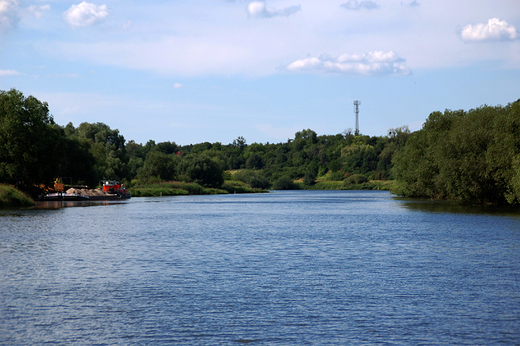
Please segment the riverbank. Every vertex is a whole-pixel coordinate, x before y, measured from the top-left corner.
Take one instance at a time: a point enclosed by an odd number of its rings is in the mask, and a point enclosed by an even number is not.
[[[220,189],[214,188],[206,188],[200,185],[193,183],[188,183],[172,181],[152,184],[145,184],[135,185],[130,188],[133,197],[150,197],[169,196],[192,195],[230,194],[239,193],[264,193],[269,191],[262,189],[252,188],[247,184],[243,182],[234,180],[226,180]],[[297,189],[304,190],[390,190],[393,185],[393,181],[381,181],[374,180],[359,184],[346,184],[342,181],[319,181],[315,184],[311,186],[306,186],[300,181],[295,181],[294,183]]]
[[[0,209],[16,208],[25,207],[30,207],[35,205],[34,200],[27,195],[22,192],[14,187],[9,185],[0,185]]]
[[[135,185],[130,188],[133,197],[151,197],[166,196],[189,195],[203,195],[239,193],[257,193],[268,192],[265,190],[252,188],[248,185],[239,181],[225,181],[221,188],[207,188],[197,184],[172,181],[166,182],[152,184],[145,184]]]
[[[295,181],[295,183],[300,189],[307,190],[381,190],[390,191],[393,186],[394,182],[393,180],[373,180],[358,184],[347,184],[343,181],[317,181],[314,185],[310,186],[306,186],[300,181]]]

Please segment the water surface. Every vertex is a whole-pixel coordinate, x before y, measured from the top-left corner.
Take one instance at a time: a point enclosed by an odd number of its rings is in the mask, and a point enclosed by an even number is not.
[[[520,344],[520,214],[512,210],[452,207],[448,205],[398,199],[386,192],[342,191],[292,191],[266,194],[135,198],[123,203],[68,204],[77,207],[0,212],[0,344],[21,345],[57,344],[138,345],[144,344],[229,345],[243,344],[274,345],[464,344],[469,345]]]

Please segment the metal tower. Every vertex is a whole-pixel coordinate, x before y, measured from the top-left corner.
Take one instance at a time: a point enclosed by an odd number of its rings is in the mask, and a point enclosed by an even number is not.
[[[356,122],[355,127],[355,135],[359,135],[359,106],[361,103],[360,101],[356,100],[354,101],[355,111],[355,117]]]

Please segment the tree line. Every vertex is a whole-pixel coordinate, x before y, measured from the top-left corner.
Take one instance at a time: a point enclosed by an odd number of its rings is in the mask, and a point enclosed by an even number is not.
[[[372,180],[395,180],[393,192],[403,196],[454,199],[467,202],[509,204],[520,203],[520,100],[506,106],[489,107],[485,106],[469,111],[432,112],[421,130],[411,133],[407,126],[390,129],[385,136],[355,135],[350,129],[335,135],[319,135],[311,129],[304,129],[295,133],[294,138],[278,143],[249,143],[241,136],[228,144],[206,142],[179,146],[173,141],[157,142],[150,140],[144,144],[126,140],[118,129],[111,129],[107,124],[83,122],[76,127],[72,123],[62,126],[56,124],[49,113],[48,104],[31,96],[25,97],[20,91],[13,89],[9,91],[0,91],[0,182],[14,185],[35,195],[43,184],[50,186],[57,177],[63,177],[66,182],[96,186],[102,179],[115,179],[123,181],[128,187],[166,181],[180,181],[197,183],[205,187],[220,187],[225,180],[239,180],[255,188],[291,189],[297,187],[294,182],[299,181],[299,185],[309,189],[318,181],[342,182],[343,187]]]
[[[520,204],[520,100],[505,106],[483,106],[466,112],[462,110],[456,111],[434,112],[429,115],[421,130],[412,133],[403,149],[394,158],[394,175],[397,181],[392,192],[403,196],[458,200],[464,202],[502,204]]]
[[[206,142],[181,146],[172,141],[156,143],[153,139],[144,144],[124,140],[124,136],[104,123],[82,123],[75,127],[72,123],[62,126],[56,124],[49,113],[48,104],[40,101],[32,96],[26,97],[19,90],[0,91],[0,182],[12,184],[26,191],[35,191],[41,185],[50,185],[58,177],[66,178],[65,182],[95,186],[103,179],[114,179],[125,181],[127,185],[177,180],[196,183],[209,187],[218,187],[227,179],[240,180],[256,188],[269,188],[278,181],[281,187],[292,188],[281,183],[301,179],[304,185],[311,186],[319,178],[335,181],[340,181],[350,178],[353,183],[370,179],[392,179],[392,157],[405,142],[410,133],[407,127],[391,129],[387,136],[377,136],[355,135],[350,131],[335,135],[319,135],[311,129],[305,129],[296,133],[294,138],[280,143],[247,143],[245,138],[239,137],[230,144]]]

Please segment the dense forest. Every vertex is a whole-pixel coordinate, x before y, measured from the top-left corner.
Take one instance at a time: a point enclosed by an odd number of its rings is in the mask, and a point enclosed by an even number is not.
[[[406,196],[456,199],[473,202],[516,203],[520,202],[520,122],[519,101],[504,107],[483,107],[468,112],[460,111],[431,114],[421,130],[411,134],[407,126],[390,129],[385,136],[355,135],[349,129],[337,135],[319,135],[311,129],[304,129],[294,134],[294,138],[280,143],[249,143],[241,136],[229,144],[207,142],[180,146],[173,141],[157,143],[151,140],[144,144],[126,140],[118,131],[103,123],[81,123],[76,128],[72,122],[63,127],[55,123],[48,109],[48,104],[31,96],[25,97],[20,91],[13,89],[9,91],[0,91],[0,182],[14,185],[34,196],[60,176],[68,184],[96,186],[103,179],[119,179],[131,188],[146,184],[174,181],[195,183],[205,187],[218,188],[226,181],[240,181],[254,188],[267,189],[322,188],[321,182],[334,182],[333,188],[361,187],[369,181],[396,180],[394,192]]]

